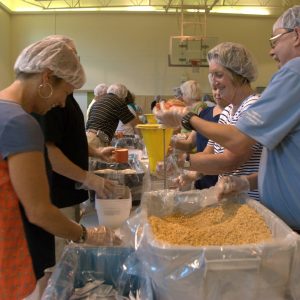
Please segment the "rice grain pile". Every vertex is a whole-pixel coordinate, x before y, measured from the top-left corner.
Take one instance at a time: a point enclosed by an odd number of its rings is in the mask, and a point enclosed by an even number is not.
[[[148,220],[152,228],[154,235],[157,240],[171,244],[180,245],[202,246],[217,245],[236,245],[256,243],[267,240],[271,238],[271,232],[262,217],[252,208],[245,204],[226,202],[221,205],[214,207],[208,207],[193,215],[180,215],[176,214],[161,218],[154,216],[150,216]]]

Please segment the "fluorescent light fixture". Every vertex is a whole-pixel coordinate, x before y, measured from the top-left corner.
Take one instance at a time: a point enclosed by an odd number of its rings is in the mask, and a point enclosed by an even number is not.
[[[197,13],[203,13],[206,11],[203,9],[187,9],[187,12],[195,13],[199,12]]]
[[[140,12],[146,11],[144,12],[156,11],[156,8],[152,6],[128,6],[126,10],[129,11],[142,11]]]
[[[62,12],[67,12],[65,11],[74,12],[84,12],[95,11],[99,11],[102,9],[98,8],[94,8],[90,7],[92,8],[57,8],[45,9],[42,11],[47,12],[59,12],[57,11]]]
[[[259,7],[245,7],[237,6],[235,7],[215,7],[209,12],[214,13],[232,14],[236,14],[255,15],[269,15],[271,14],[269,10],[267,8]]]

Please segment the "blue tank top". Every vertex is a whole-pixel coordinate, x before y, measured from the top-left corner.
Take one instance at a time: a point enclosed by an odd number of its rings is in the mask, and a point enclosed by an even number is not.
[[[198,189],[203,189],[208,188],[215,185],[218,179],[218,175],[205,175],[204,177],[195,181],[195,188]],[[204,109],[199,113],[199,117],[207,121],[211,121],[217,123],[219,119],[220,115],[213,116],[213,111],[214,107],[208,107]],[[208,140],[206,137],[197,132],[196,142],[197,152],[202,152],[205,148],[207,144]]]

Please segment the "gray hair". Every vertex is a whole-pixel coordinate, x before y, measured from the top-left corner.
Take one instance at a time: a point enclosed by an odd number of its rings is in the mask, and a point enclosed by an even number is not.
[[[113,84],[109,86],[107,90],[107,93],[111,93],[116,95],[121,99],[125,99],[127,95],[128,91],[126,87],[124,85],[120,84]]]
[[[215,62],[230,70],[234,73],[239,75],[245,78],[250,82],[255,81],[257,77],[257,68],[253,58],[251,54],[243,45],[237,43],[227,42],[219,44],[212,49],[208,52],[207,59],[208,63]]]
[[[74,88],[81,88],[85,82],[85,73],[77,55],[73,48],[65,41],[54,36],[54,38],[48,37],[30,45],[21,52],[16,61],[14,67],[15,74],[26,73],[32,74],[41,73],[47,69],[51,70],[55,76],[64,80],[68,83],[74,86]]]
[[[182,93],[183,99],[193,100],[196,101],[201,99],[201,95],[202,93],[201,88],[199,83],[194,80],[190,80],[188,81],[187,81],[182,84],[181,83],[180,89]]]
[[[104,83],[100,83],[102,84],[99,84],[95,87],[94,92],[94,96],[102,96],[106,94],[107,92],[108,86]]]
[[[279,28],[292,29],[299,26],[300,28],[300,6],[298,5],[296,6],[294,6],[286,10],[277,20],[274,24],[273,27],[273,31],[274,31]]]

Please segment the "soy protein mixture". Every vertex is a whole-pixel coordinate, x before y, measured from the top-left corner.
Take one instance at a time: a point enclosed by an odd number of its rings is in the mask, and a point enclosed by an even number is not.
[[[217,207],[208,207],[192,215],[175,214],[161,218],[152,215],[148,219],[155,237],[157,240],[171,244],[178,245],[205,246],[214,245],[236,245],[258,243],[266,240],[271,239],[272,235],[270,230],[261,216],[252,208],[245,204],[230,202],[225,202]]]

